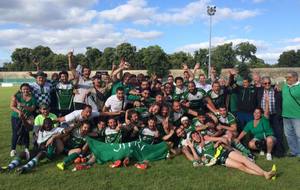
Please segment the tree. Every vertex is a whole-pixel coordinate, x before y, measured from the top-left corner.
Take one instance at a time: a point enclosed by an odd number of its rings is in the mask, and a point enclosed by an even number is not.
[[[53,57],[54,53],[52,51],[49,47],[41,46],[42,45],[35,47],[32,51],[32,58],[31,56],[32,62],[35,61],[39,62],[39,65],[40,69],[45,70],[55,70],[55,66],[53,64]]]
[[[226,44],[220,45],[213,49],[212,52],[212,58],[211,56],[212,61],[212,65],[215,66],[218,72],[222,69],[225,68],[233,68],[237,63],[236,55],[234,50],[233,47],[232,43],[228,43]]]
[[[160,48],[162,47],[155,45],[157,46],[150,46],[148,47],[144,50],[143,65],[144,63],[148,71],[148,74],[155,74],[159,76],[164,76],[168,74],[171,67],[171,65],[168,59],[168,57],[166,53]]]
[[[169,59],[173,69],[180,69],[182,68],[182,64],[184,63],[188,65],[189,67],[193,67],[195,63],[195,62],[192,56],[189,54],[182,51],[178,52],[176,52],[172,54],[169,55]]]
[[[251,60],[256,58],[255,54],[257,50],[256,46],[248,42],[243,42],[239,44],[236,47],[236,51],[235,51],[237,56],[239,56],[241,60],[241,63],[245,63],[250,61]]]
[[[298,50],[296,54],[295,50],[289,50],[291,51],[286,51],[281,54],[278,60],[278,66],[281,67],[295,67],[300,66],[300,51]]]
[[[76,65],[88,66],[91,67],[87,58],[84,54],[80,53],[78,55],[77,53],[74,57],[74,61]]]
[[[194,52],[194,57],[195,63],[200,63],[201,66],[201,70],[202,68],[205,73],[209,72],[208,71],[208,65],[209,53],[208,49],[200,49]]]
[[[109,48],[105,48],[99,62],[100,62],[99,66],[96,68],[101,69],[110,69],[112,68],[112,64],[116,63],[115,62],[116,56],[116,50],[115,48],[107,47]]]
[[[265,63],[263,59],[258,58],[255,56],[250,60],[249,65],[251,68],[260,68],[269,67],[269,65]]]
[[[144,63],[143,65],[143,60],[145,55],[146,49],[147,48],[141,48],[136,54],[135,58],[135,62],[134,69],[146,69],[146,67]]]
[[[116,47],[116,60],[118,64],[123,57],[127,62],[129,62],[134,69],[135,65],[135,61],[136,47],[131,45],[130,43],[122,43]]]
[[[67,70],[68,70],[68,67],[67,56],[62,54],[54,54],[52,57],[53,62],[52,62],[53,64],[52,69],[56,71]]]
[[[240,76],[244,79],[246,78],[250,78],[250,74],[251,72],[248,65],[244,63],[242,63],[238,65],[238,72]]]
[[[11,58],[14,65],[14,67],[13,65],[14,70],[20,71],[24,71],[35,70],[35,66],[32,62],[32,49],[28,48],[16,48],[14,52],[12,53]]]
[[[85,55],[88,61],[90,66],[91,66],[91,69],[96,69],[99,64],[100,64],[99,62],[102,55],[102,53],[99,49],[90,47],[87,47],[86,50]]]

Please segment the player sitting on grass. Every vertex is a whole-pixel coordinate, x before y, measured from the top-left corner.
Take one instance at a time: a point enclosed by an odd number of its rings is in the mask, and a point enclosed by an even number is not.
[[[38,136],[37,140],[38,148],[36,156],[32,159],[26,164],[17,170],[21,174],[28,172],[34,168],[38,164],[39,160],[41,160],[45,158],[52,159],[63,151],[64,146],[62,141],[61,139],[65,136],[64,133],[64,129],[59,127],[54,128],[53,126],[53,122],[50,118],[46,118],[43,123],[42,127],[40,128],[38,132]]]
[[[270,171],[268,172],[262,169],[256,164],[252,162],[244,156],[239,152],[229,148],[223,145],[224,138],[211,138],[207,136],[203,136],[196,131],[191,133],[191,141],[186,142],[192,151],[195,160],[202,162],[210,157],[216,159],[217,159],[217,163],[225,166],[230,168],[234,168],[242,171],[249,174],[265,177],[268,181],[271,178],[276,175],[276,171]]]
[[[67,149],[68,155],[68,156],[64,158],[63,162],[58,163],[57,165],[58,169],[63,170],[74,161],[74,162],[78,163],[79,161],[76,160],[81,159],[82,156],[87,153],[88,149],[88,146],[86,142],[86,137],[88,133],[90,130],[90,125],[87,121],[83,121],[79,128],[74,128],[68,132],[70,135],[66,143],[65,149]]]

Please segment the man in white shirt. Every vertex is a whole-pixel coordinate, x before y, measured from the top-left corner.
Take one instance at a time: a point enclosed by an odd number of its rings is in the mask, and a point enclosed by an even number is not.
[[[204,74],[200,74],[199,77],[199,82],[195,82],[196,86],[196,88],[200,88],[204,90],[205,92],[209,92],[207,91],[211,90],[212,87],[211,84],[207,84],[206,81],[206,76]]]
[[[76,89],[73,101],[74,103],[74,110],[78,110],[83,109],[83,108],[87,101],[87,97],[93,88],[93,82],[90,77],[91,71],[91,70],[89,67],[85,66],[82,67],[79,72],[76,70],[73,64],[73,52],[69,52],[68,54],[68,58],[69,68],[71,71],[75,80],[75,89]]]
[[[81,110],[76,110],[72,112],[71,113],[57,119],[57,121],[61,122],[62,123],[67,123],[70,127],[70,125],[74,125],[76,123],[81,122],[85,120],[91,120],[95,118],[100,116],[100,113],[96,111],[92,111],[92,107],[89,105],[84,105],[83,109]]]
[[[118,87],[116,91],[116,94],[109,97],[106,101],[103,108],[103,115],[110,116],[120,116],[124,115],[125,111],[125,108],[127,104],[126,98],[124,94],[124,90],[122,87]]]

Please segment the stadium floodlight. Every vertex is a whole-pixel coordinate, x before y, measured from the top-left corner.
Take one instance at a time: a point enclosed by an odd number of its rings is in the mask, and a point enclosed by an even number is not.
[[[209,33],[209,56],[208,71],[208,78],[210,78],[211,70],[211,41],[212,25],[212,16],[215,15],[216,11],[216,6],[207,6],[207,14],[209,15],[210,19],[210,24],[209,28],[210,26]]]

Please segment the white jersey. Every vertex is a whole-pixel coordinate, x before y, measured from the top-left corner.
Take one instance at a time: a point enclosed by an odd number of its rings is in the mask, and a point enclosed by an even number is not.
[[[55,134],[59,134],[62,133],[62,132],[64,129],[65,128],[57,127],[55,128],[54,128],[50,131],[41,131],[41,129],[38,133],[38,137],[37,141],[38,145],[39,145],[45,142]]]

